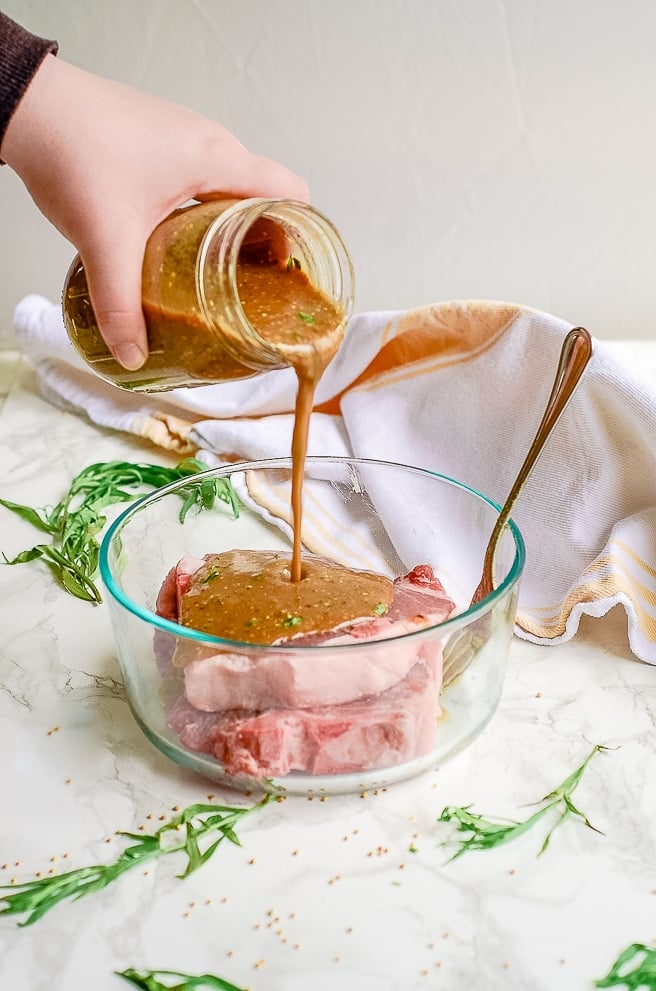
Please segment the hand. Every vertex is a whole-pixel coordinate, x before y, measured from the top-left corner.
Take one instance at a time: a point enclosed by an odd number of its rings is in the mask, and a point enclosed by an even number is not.
[[[171,211],[190,199],[210,199],[220,195],[280,197],[308,201],[307,183],[274,161],[252,154],[226,129],[193,111],[82,70],[48,54],[9,122],[0,152],[2,159],[21,177],[39,209],[78,250],[86,269],[91,299],[103,337],[116,359],[128,369],[140,368],[147,355],[147,337],[141,305],[141,273],[145,244],[154,227]]]

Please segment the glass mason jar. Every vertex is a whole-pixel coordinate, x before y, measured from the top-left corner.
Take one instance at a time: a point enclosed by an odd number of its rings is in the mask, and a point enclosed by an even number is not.
[[[65,281],[62,304],[66,329],[78,353],[101,378],[129,391],[154,392],[248,378],[262,372],[292,365],[294,352],[320,336],[341,339],[353,305],[353,271],[349,254],[337,230],[326,217],[305,203],[289,200],[253,198],[244,200],[222,199],[181,207],[161,222],[147,241],[142,272],[142,304],[148,332],[149,355],[144,365],[136,371],[125,370],[113,357],[99,332],[88,291],[86,275],[79,255],[73,260]]]

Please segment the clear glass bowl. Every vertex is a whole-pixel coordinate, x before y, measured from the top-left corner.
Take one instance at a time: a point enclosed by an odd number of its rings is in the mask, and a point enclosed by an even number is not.
[[[355,792],[383,787],[439,765],[467,745],[485,727],[499,704],[515,615],[518,586],[525,559],[522,536],[512,521],[504,531],[496,556],[496,590],[471,609],[469,603],[480,578],[484,551],[500,507],[478,492],[447,477],[421,469],[373,460],[308,458],[304,475],[303,553],[320,555],[349,566],[397,577],[429,564],[456,607],[449,619],[399,634],[396,626],[376,639],[306,646],[248,644],[219,638],[180,625],[171,618],[171,578],[167,595],[161,590],[166,577],[181,560],[238,548],[290,552],[290,459],[242,463],[207,471],[159,489],[130,506],[108,529],[99,556],[126,692],[134,717],[149,740],[176,763],[234,787],[300,794]],[[180,522],[181,509],[190,493],[207,493],[210,481],[228,486],[233,502],[218,499],[204,509],[195,503]]]

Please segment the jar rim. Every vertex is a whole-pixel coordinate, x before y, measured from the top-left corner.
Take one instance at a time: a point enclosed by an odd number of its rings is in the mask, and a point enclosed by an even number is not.
[[[273,369],[290,365],[289,357],[302,349],[303,345],[286,344],[283,348],[277,347],[260,335],[247,318],[237,290],[237,260],[246,235],[258,219],[269,219],[281,225],[288,236],[292,236],[298,246],[302,244],[303,234],[320,238],[326,250],[322,254],[323,276],[334,283],[332,295],[342,311],[342,318],[334,330],[341,335],[352,311],[354,276],[351,259],[339,232],[329,219],[314,207],[302,201],[279,198],[253,197],[234,202],[211,222],[203,236],[198,253],[196,267],[197,295],[206,321],[214,328],[225,331],[216,308],[218,298],[225,316],[237,326],[241,336],[239,352],[239,360],[258,370],[264,365]],[[243,350],[244,338],[253,348],[252,362]]]

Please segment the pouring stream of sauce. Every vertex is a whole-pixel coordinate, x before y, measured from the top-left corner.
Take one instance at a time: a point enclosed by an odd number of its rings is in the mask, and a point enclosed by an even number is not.
[[[241,303],[248,320],[260,336],[273,345],[294,369],[298,382],[292,442],[292,489],[291,498],[293,541],[291,580],[297,583],[302,578],[301,544],[303,481],[311,414],[317,385],[327,366],[337,351],[343,337],[344,315],[336,305],[310,283],[293,258],[268,264],[260,264],[239,258],[237,280]]]

